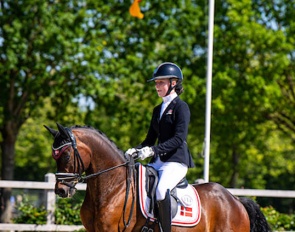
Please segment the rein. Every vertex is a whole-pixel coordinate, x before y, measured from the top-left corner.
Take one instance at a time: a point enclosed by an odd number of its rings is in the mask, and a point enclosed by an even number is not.
[[[136,177],[134,165],[134,160],[131,156],[125,163],[103,170],[99,172],[88,175],[82,175],[85,169],[82,159],[77,148],[77,145],[75,137],[70,128],[65,128],[70,139],[72,143],[67,143],[57,148],[53,148],[53,154],[57,154],[57,150],[61,149],[61,152],[53,157],[57,160],[66,149],[71,146],[74,151],[74,170],[76,170],[76,165],[77,163],[78,173],[62,173],[60,172],[55,174],[56,180],[65,185],[71,188],[75,188],[77,183],[83,183],[84,181],[123,166],[129,167],[126,170],[127,174],[126,183],[126,193],[124,202],[123,213],[123,219],[124,227],[123,232],[128,227],[131,221],[134,207],[136,193],[134,188],[132,188],[132,198],[131,209],[127,221],[125,220],[125,216],[126,208],[128,200],[129,193],[132,181],[132,177],[136,181]],[[133,177],[132,175],[133,172]]]
[[[86,180],[100,175],[107,172],[115,169],[122,166],[125,166],[130,163],[130,161],[126,161],[125,163],[112,167],[96,173],[88,175],[83,176],[77,173],[57,173],[54,175],[58,178],[55,178],[60,181],[69,181],[74,179],[77,180],[77,183],[82,183]]]

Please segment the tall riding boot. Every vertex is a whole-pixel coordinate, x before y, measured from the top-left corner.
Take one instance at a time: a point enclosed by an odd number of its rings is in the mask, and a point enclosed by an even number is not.
[[[162,232],[171,232],[171,210],[170,193],[168,189],[167,191],[164,200],[158,201],[157,202],[159,210],[158,211],[158,216],[160,228]]]

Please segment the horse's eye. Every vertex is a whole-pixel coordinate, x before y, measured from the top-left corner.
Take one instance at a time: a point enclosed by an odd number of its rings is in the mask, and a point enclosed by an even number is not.
[[[70,156],[71,157],[69,153],[64,153],[66,154],[63,154],[60,158],[62,162],[66,163],[70,160]]]

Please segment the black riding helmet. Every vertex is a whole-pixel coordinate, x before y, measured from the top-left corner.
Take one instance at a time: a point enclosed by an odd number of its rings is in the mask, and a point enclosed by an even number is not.
[[[166,94],[166,96],[170,94],[171,91],[175,88],[178,95],[180,95],[182,92],[182,85],[183,75],[181,70],[176,64],[169,62],[165,62],[161,64],[154,70],[153,77],[147,81],[149,82],[161,79],[169,79],[170,81],[170,85],[169,89]],[[177,79],[177,81],[176,85],[172,87],[172,79]]]

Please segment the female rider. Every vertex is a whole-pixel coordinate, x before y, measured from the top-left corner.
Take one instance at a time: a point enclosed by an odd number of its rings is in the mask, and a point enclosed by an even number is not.
[[[159,180],[156,192],[157,203],[159,208],[159,220],[162,231],[165,232],[171,231],[170,192],[186,175],[188,169],[194,166],[186,141],[188,132],[188,127],[190,119],[190,111],[187,103],[180,99],[179,96],[183,91],[182,85],[183,77],[181,69],[174,63],[166,62],[159,65],[155,70],[152,77],[149,81],[154,81],[158,96],[162,98],[163,102],[154,108],[150,125],[146,138],[138,147],[127,150],[126,154],[131,155],[137,154],[138,157],[143,160],[148,157],[152,156],[151,163],[147,164],[158,170]]]

